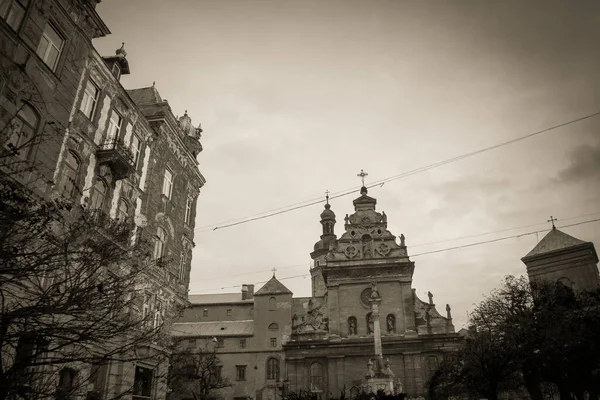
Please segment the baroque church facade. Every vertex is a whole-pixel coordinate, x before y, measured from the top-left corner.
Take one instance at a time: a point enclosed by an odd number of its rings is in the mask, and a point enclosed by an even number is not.
[[[371,369],[367,364],[376,358],[374,343],[379,343],[386,366],[391,369],[396,386],[411,398],[426,394],[426,383],[443,359],[457,349],[461,339],[454,329],[449,305],[444,305],[445,317],[439,313],[430,292],[426,302],[418,298],[411,284],[415,265],[410,259],[403,234],[398,238],[388,230],[386,213],[376,211],[376,200],[368,195],[367,188],[363,187],[358,198],[353,201],[354,213],[344,216],[344,232],[339,237],[335,234],[336,216],[327,202],[321,216],[322,234],[310,255],[314,263],[311,269],[312,297],[295,297],[275,276],[254,294],[252,285],[243,285],[241,293],[189,296],[191,306],[174,326],[173,335],[188,342],[189,349],[210,346],[211,341],[220,360],[220,373],[231,380],[232,386],[215,392],[217,398],[276,399],[288,391],[308,390],[327,396],[339,396],[342,392],[351,397],[359,391]],[[378,295],[378,309],[374,310],[372,304],[373,291]],[[192,398],[188,393],[173,393],[176,399]]]

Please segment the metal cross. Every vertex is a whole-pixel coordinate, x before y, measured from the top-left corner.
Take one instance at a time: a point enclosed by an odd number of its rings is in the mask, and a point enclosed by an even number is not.
[[[327,189],[325,193],[326,195],[326,201],[328,205],[329,195],[330,191],[328,190]]]
[[[277,269],[275,267],[272,269],[273,275],[275,278],[275,274]]]
[[[357,176],[361,178],[362,182],[362,186],[364,186],[364,180],[367,175],[368,177],[368,173],[365,173],[362,168],[360,174],[357,174]]]
[[[558,220],[559,219],[557,219],[552,216],[551,216],[549,220],[547,220],[547,222],[551,222],[552,224],[552,229],[555,230],[556,228],[554,222]]]

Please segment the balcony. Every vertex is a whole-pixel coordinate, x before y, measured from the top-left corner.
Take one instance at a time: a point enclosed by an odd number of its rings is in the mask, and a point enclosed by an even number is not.
[[[114,180],[119,180],[125,178],[135,171],[134,158],[133,154],[129,148],[120,140],[117,140],[105,143],[98,148],[97,153],[98,165],[107,164],[111,169]]]
[[[95,210],[85,210],[84,213],[85,218],[92,228],[119,244],[126,246],[131,239],[135,226],[132,221],[120,221],[112,218],[101,210]]]

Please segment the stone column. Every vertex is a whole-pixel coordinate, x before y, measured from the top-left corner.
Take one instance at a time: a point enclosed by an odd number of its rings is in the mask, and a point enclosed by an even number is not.
[[[381,371],[383,368],[383,358],[382,349],[381,334],[379,314],[379,307],[381,303],[381,298],[377,290],[376,285],[373,285],[373,287],[369,301],[371,305],[371,316],[373,319],[373,326],[374,346],[375,354],[377,361],[376,371]]]

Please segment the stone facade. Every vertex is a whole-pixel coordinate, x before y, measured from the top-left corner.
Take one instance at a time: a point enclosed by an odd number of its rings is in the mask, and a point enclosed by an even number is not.
[[[162,268],[150,268],[136,289],[138,312],[153,315],[154,324],[169,324],[186,304],[194,236],[196,200],[205,181],[198,167],[197,155],[202,151],[200,126],[195,127],[187,113],[179,119],[174,116],[167,101],[163,100],[154,86],[128,91],[120,83],[120,76],[131,73],[124,45],[111,56],[101,57],[90,40],[110,33],[94,9],[99,0],[45,0],[28,2],[12,1],[10,11],[0,15],[1,54],[0,59],[0,129],[4,154],[0,168],[31,188],[40,197],[66,199],[82,206],[83,211],[106,221],[117,220],[132,224],[132,241],[146,239],[154,243],[152,259]],[[131,399],[137,372],[148,370],[152,378],[151,399],[165,399],[168,351],[155,343],[148,343],[136,349],[136,357],[144,362],[114,362],[101,368],[87,390],[100,393],[103,399],[118,398]],[[81,378],[89,376],[91,365],[71,365]]]
[[[235,377],[238,365],[246,365],[249,371],[244,381],[233,380],[233,386],[216,394],[222,398],[278,399],[284,391],[306,389],[324,395],[339,396],[342,391],[351,396],[364,385],[369,361],[375,359],[374,343],[380,340],[383,357],[408,396],[424,396],[426,383],[444,357],[456,350],[461,339],[453,330],[450,307],[446,305],[446,317],[438,314],[430,292],[428,301],[420,301],[411,285],[415,264],[410,260],[404,236],[399,241],[387,228],[387,216],[375,210],[376,200],[369,196],[363,186],[360,197],[354,200],[355,213],[345,216],[344,232],[339,239],[335,234],[336,217],[328,203],[321,215],[322,235],[311,253],[312,297],[296,298],[274,277],[251,298],[248,294],[249,285],[244,285],[241,294],[200,295],[190,296],[191,307],[174,326],[174,335],[188,340],[192,347],[218,334],[225,345],[216,349],[225,375]],[[243,330],[247,348],[240,349],[236,333],[227,324],[242,320],[253,329]],[[373,286],[377,288],[378,310],[372,309]],[[279,368],[276,375],[269,370],[270,359],[275,359]],[[175,393],[179,399],[190,398],[189,394]],[[371,318],[379,313],[379,325]],[[377,335],[378,325],[382,332]]]
[[[600,288],[600,277],[597,264],[598,258],[593,243],[580,240],[564,233],[554,227],[522,260],[526,266],[530,281],[545,280],[562,283],[576,290],[594,290]]]

